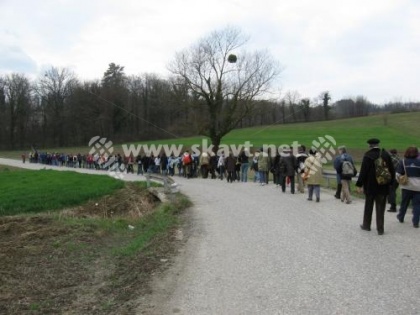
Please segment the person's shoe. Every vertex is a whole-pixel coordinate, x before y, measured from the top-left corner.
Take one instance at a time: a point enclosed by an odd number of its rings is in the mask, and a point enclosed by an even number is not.
[[[335,195],[333,196],[337,199],[341,199],[341,197],[337,195]]]
[[[398,215],[396,216],[398,220],[400,223],[404,223],[404,219],[399,216],[401,215]]]
[[[419,224],[413,224],[414,229],[415,228],[419,228]]]
[[[310,198],[307,198],[308,201],[312,201],[314,199]]]
[[[316,202],[320,202],[320,198],[316,198]]]
[[[397,210],[392,208],[391,208],[386,211],[388,212],[397,212]]]
[[[360,228],[365,231],[371,231],[371,229],[369,228],[367,228],[362,225],[360,225]]]
[[[383,235],[384,233],[384,231],[378,231],[378,235]]]
[[[351,201],[347,201],[346,204],[351,204],[353,202]]]

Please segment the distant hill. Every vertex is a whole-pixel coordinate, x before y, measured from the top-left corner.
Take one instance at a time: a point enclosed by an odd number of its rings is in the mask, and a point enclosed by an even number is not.
[[[367,148],[366,140],[373,137],[381,139],[381,146],[387,149],[396,148],[402,154],[408,146],[413,145],[420,146],[420,139],[418,126],[420,121],[420,112],[409,112],[411,113],[384,114],[353,118],[336,120],[302,123],[280,124],[232,130],[223,140],[221,144],[232,145],[230,144],[240,145],[248,141],[252,144],[254,149],[260,148],[263,144],[270,145],[291,145],[295,140],[309,148],[312,144],[312,141],[327,135],[333,137],[336,142],[336,146],[345,145],[356,159],[360,159]],[[189,148],[194,144],[202,144],[202,137],[179,138],[151,141],[142,141],[141,144],[177,144],[182,144],[184,148]],[[90,149],[87,143],[85,147],[69,148],[46,148],[45,151],[53,152],[78,153],[86,154]],[[21,152],[12,152],[0,152],[0,156],[20,158]],[[114,145],[114,152],[122,152],[121,145]]]

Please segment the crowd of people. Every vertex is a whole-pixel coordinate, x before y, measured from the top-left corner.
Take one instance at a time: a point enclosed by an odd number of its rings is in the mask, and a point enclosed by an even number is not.
[[[124,156],[117,154],[108,156],[96,154],[69,154],[41,152],[36,151],[29,154],[29,162],[65,167],[104,170],[117,169],[122,172],[134,173],[136,169],[138,175],[149,173],[154,173],[172,176],[178,175],[187,178],[193,178],[198,177],[225,180],[229,183],[252,181],[262,186],[268,185],[270,176],[274,184],[284,193],[289,186],[290,194],[295,194],[295,189],[300,193],[304,193],[307,186],[307,200],[320,202],[320,188],[323,178],[323,170],[320,153],[313,147],[307,153],[305,145],[300,145],[295,155],[291,149],[285,149],[273,155],[270,149],[266,150],[262,148],[252,153],[244,149],[235,157],[232,152],[226,155],[222,153],[218,155],[212,152],[204,152],[200,155],[186,151],[178,156],[155,155]],[[357,191],[365,194],[365,201],[363,222],[360,226],[362,230],[370,231],[374,204],[376,211],[376,222],[378,235],[384,234],[384,215],[387,201],[390,205],[389,212],[398,212],[397,219],[402,223],[405,218],[408,206],[412,201],[413,209],[413,216],[412,223],[415,228],[419,228],[420,212],[420,158],[417,146],[411,146],[405,151],[403,159],[399,157],[396,148],[387,152],[379,147],[379,139],[374,138],[367,141],[369,150],[364,154],[359,174],[356,168],[353,158],[347,151],[345,146],[338,147],[338,152],[333,164],[336,171],[337,185],[335,197],[347,205],[352,202],[351,191],[351,183],[354,177],[358,175],[356,183]],[[386,182],[380,183],[378,179],[378,160],[385,165],[385,169],[389,172],[389,177]],[[401,188],[401,203],[398,211],[396,195],[399,187]],[[22,159],[24,163],[27,157],[23,154]]]

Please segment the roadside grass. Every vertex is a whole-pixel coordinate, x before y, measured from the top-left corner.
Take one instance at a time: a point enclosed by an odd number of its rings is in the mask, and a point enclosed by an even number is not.
[[[66,226],[70,227],[75,230],[91,230],[95,235],[115,237],[119,239],[117,248],[111,247],[112,254],[118,256],[132,256],[145,249],[153,239],[160,235],[164,234],[169,230],[180,223],[178,215],[184,210],[192,205],[191,201],[183,195],[178,193],[174,195],[170,203],[166,203],[160,204],[157,208],[143,216],[139,217],[124,216],[102,219],[104,218],[82,218],[56,214],[57,219]],[[71,236],[67,241],[71,244]],[[142,186],[136,183],[130,185]]]
[[[170,203],[160,203],[146,188],[146,182],[122,182],[107,176],[87,175],[76,173],[47,171],[8,170],[0,172],[0,205],[8,201],[8,209],[0,214],[0,240],[2,267],[0,279],[3,294],[0,313],[21,314],[72,313],[131,314],[135,312],[141,296],[149,292],[149,282],[151,276],[166,266],[165,261],[176,253],[175,233],[184,222],[184,210],[192,204],[183,194],[174,194]],[[8,197],[21,194],[22,180],[28,196],[23,202]],[[68,184],[78,185],[78,189],[70,193],[65,189]],[[33,200],[41,190],[42,194],[39,202]],[[42,207],[33,205],[42,205],[42,200],[48,201]],[[100,186],[104,188],[98,192]]]
[[[0,174],[0,215],[11,215],[27,213],[35,213],[79,205],[91,199],[94,199],[112,192],[123,187],[124,183],[113,178],[112,177],[82,174],[73,172],[58,172],[50,170],[46,170],[34,171],[30,170],[20,171],[3,171]]]
[[[172,201],[171,203],[166,203],[161,205],[158,210],[157,210],[142,220],[137,222],[133,222],[134,230],[135,230],[133,239],[126,246],[122,246],[114,249],[114,255],[133,256],[138,252],[144,250],[157,235],[161,235],[174,226],[179,224],[178,215],[185,209],[192,205],[189,199],[179,193]]]

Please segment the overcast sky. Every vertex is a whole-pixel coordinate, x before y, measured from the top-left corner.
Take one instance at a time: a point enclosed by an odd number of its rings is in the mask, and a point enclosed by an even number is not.
[[[420,0],[205,0],[37,0],[0,0],[0,75],[16,72],[35,77],[51,66],[71,68],[81,80],[101,79],[111,61],[124,67],[127,75],[140,75],[144,73],[155,73],[164,78],[168,75],[167,66],[177,52],[195,43],[202,37],[228,26],[236,26],[251,38],[246,47],[250,50],[268,50],[284,68],[278,86],[284,95],[287,91],[297,91],[303,97],[314,98],[324,91],[330,91],[334,101],[347,97],[362,95],[372,102],[382,104],[391,101],[420,101]]]

